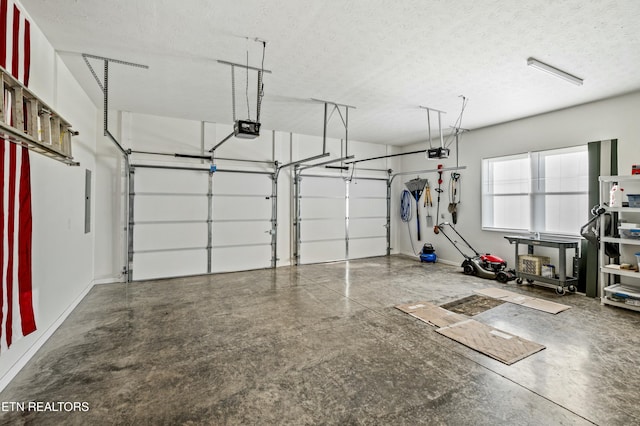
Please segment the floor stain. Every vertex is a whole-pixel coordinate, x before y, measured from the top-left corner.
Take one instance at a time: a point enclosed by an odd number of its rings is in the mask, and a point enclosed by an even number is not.
[[[440,306],[443,308],[453,312],[470,316],[474,316],[505,303],[506,302],[492,298],[476,295],[471,295]]]

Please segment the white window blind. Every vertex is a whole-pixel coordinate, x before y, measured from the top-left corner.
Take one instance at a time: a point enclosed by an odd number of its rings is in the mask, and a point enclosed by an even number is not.
[[[485,159],[482,162],[482,229],[534,232],[553,234],[578,235],[580,226],[588,220],[588,167],[587,146],[581,146]]]

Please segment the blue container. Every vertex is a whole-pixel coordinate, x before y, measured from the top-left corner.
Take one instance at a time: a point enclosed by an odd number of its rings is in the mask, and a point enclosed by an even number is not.
[[[628,194],[627,196],[629,203],[629,207],[636,208],[640,208],[640,194]]]
[[[435,252],[433,253],[422,253],[420,254],[420,258],[421,262],[435,263],[437,259]]]

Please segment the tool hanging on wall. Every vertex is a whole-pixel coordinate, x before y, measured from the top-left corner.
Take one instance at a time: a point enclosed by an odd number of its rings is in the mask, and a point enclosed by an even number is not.
[[[426,185],[424,193],[425,194],[424,201],[424,206],[427,212],[426,218],[427,226],[431,227],[432,225],[433,227],[433,218],[431,215],[430,208],[433,206],[431,193],[429,180],[427,179]]]
[[[419,208],[419,201],[426,184],[428,180],[417,177],[404,184],[413,196],[416,202],[416,209],[417,231],[417,238],[419,242],[421,239],[420,225]]]
[[[441,189],[441,184],[443,183],[442,176],[443,171],[441,170],[443,166],[444,165],[440,164],[437,166],[438,172],[438,188],[435,189],[438,195],[437,200],[437,208],[436,217],[438,221],[439,219],[439,209],[440,207],[441,193],[445,191]],[[435,234],[439,234],[439,229],[437,225],[433,228]]]
[[[419,255],[415,248],[412,237],[409,223],[412,218],[411,207],[412,209],[411,202],[412,196],[410,192],[406,189],[402,191],[401,198],[401,206],[400,213],[402,221],[407,224],[408,233],[411,246],[412,250],[415,255]]]
[[[459,187],[460,174],[456,172],[451,172],[450,183],[449,201],[448,210],[452,217],[452,222],[454,225],[457,224],[457,206],[460,202],[460,198]]]

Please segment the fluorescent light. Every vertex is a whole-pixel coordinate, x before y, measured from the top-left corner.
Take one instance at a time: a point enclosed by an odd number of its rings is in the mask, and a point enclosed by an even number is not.
[[[531,57],[527,59],[527,65],[546,72],[562,79],[569,82],[579,86],[583,84],[583,79],[577,77],[573,75],[552,66],[539,61]]]

